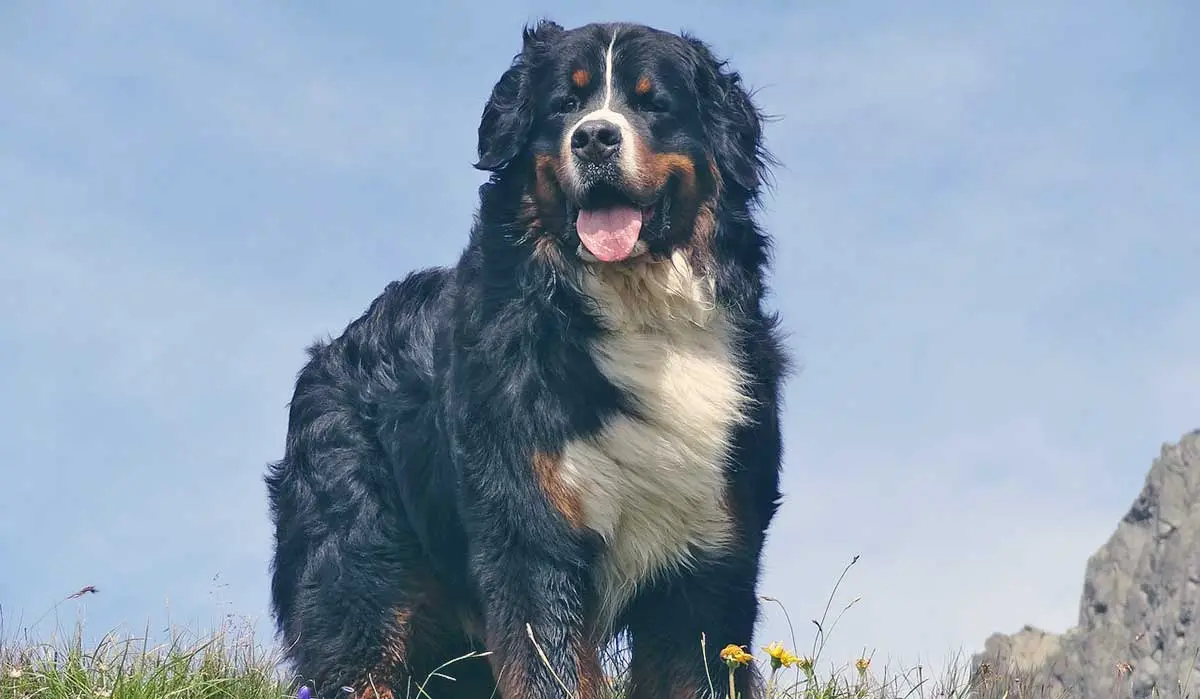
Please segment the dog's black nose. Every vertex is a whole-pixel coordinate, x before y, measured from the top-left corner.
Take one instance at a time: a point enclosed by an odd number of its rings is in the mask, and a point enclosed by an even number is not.
[[[621,132],[615,124],[605,120],[596,119],[579,124],[572,135],[571,142],[572,153],[583,161],[598,164],[610,159],[618,152],[621,142]]]

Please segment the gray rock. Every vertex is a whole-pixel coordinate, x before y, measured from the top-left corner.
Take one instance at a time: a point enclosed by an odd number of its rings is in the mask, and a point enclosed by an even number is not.
[[[1200,568],[1200,429],[1184,435],[1178,444],[1164,445],[1150,470],[1142,490],[1108,542],[1088,560],[1077,625],[1061,635],[1027,627],[1012,635],[995,634],[986,640],[983,651],[971,659],[976,685],[985,685],[984,675],[999,676],[1009,672],[1036,678],[1048,693],[1088,699],[1095,697],[1193,697],[1200,696]],[[991,696],[991,692],[979,691],[978,696]]]

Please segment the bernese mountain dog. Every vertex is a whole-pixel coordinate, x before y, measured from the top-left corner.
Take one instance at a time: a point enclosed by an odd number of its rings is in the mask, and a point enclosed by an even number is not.
[[[772,160],[761,139],[764,118],[737,74],[699,39],[635,24],[597,23],[569,30],[546,19],[524,29],[522,48],[495,85],[478,124],[478,169],[489,172],[466,247],[454,267],[423,269],[389,285],[338,338],[313,345],[294,386],[284,453],[266,475],[275,534],[270,601],[287,659],[314,696],[540,699],[608,696],[601,654],[618,635],[628,642],[628,699],[726,695],[729,674],[718,654],[727,644],[750,646],[759,608],[757,590],[763,541],[780,501],[780,386],[788,371],[776,315],[763,308],[770,241],[754,217]],[[756,697],[761,683],[739,669],[736,692]]]

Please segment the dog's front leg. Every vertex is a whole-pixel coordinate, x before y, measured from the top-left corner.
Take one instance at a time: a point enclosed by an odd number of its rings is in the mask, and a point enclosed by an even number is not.
[[[575,520],[571,504],[548,478],[549,456],[541,452],[514,448],[506,455],[502,449],[491,449],[486,458],[471,458],[464,482],[464,506],[470,541],[470,567],[483,608],[487,647],[502,699],[590,699],[601,696],[603,681],[597,648],[588,623],[589,568],[596,546]]]

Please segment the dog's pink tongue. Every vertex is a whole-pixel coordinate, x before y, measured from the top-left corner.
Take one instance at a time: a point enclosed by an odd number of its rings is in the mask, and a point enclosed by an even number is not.
[[[632,207],[620,206],[607,209],[587,211],[580,211],[577,218],[576,227],[583,245],[598,259],[605,262],[622,260],[629,257],[638,239],[642,223],[640,211]]]

